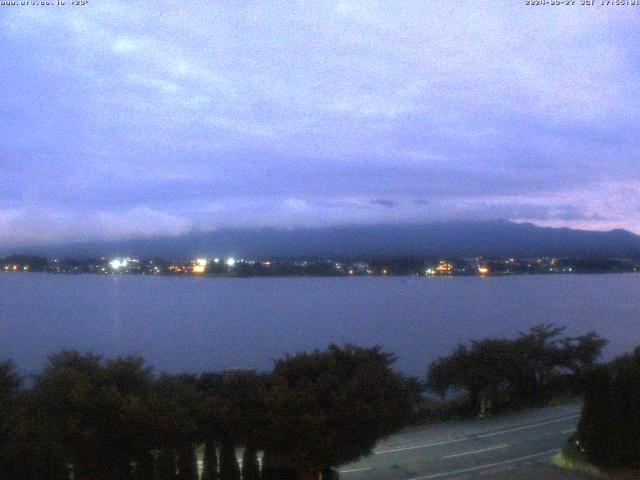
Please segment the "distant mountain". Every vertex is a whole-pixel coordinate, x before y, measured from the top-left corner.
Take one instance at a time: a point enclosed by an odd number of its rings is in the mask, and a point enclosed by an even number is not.
[[[627,258],[640,259],[640,236],[624,230],[615,230],[604,232],[541,227],[527,223],[515,223],[507,221],[489,221],[485,222],[458,222],[419,224],[361,226],[341,226],[322,228],[298,228],[290,229],[266,228],[225,229],[208,232],[197,232],[175,237],[158,237],[102,242],[82,243],[4,250],[3,255],[14,253],[79,257],[106,255],[134,255],[143,257],[184,258],[198,256],[298,257],[307,256],[330,257],[351,257],[380,255],[469,256],[502,257],[514,256],[525,257],[546,256]]]

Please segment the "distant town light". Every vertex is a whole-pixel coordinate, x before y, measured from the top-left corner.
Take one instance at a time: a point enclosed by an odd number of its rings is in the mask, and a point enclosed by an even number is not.
[[[108,264],[110,265],[112,269],[117,270],[121,268],[127,267],[129,261],[125,260],[115,259]]]
[[[488,274],[489,272],[489,268],[485,266],[480,266],[482,267],[478,267],[478,270],[479,274],[484,275]]]
[[[235,265],[236,261],[233,257],[231,257],[227,259],[226,262],[225,262],[228,267],[233,267]]]
[[[208,262],[207,259],[203,258],[200,258],[196,260],[197,267],[198,266],[204,267],[206,266]]]
[[[216,258],[213,259],[214,263],[216,263],[216,264],[220,262],[220,259],[216,257]]]
[[[442,274],[449,274],[453,271],[454,265],[448,262],[444,261],[440,261],[438,265],[437,265],[435,269],[437,273]]]

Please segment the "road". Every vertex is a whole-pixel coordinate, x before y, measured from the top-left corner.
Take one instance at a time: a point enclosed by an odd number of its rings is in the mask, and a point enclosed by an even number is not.
[[[551,458],[558,452],[577,425],[581,406],[576,404],[537,409],[501,417],[462,422],[454,422],[410,428],[381,442],[371,455],[339,469],[341,480],[447,480],[481,478],[487,480],[572,480],[584,477],[558,468],[550,463]]]

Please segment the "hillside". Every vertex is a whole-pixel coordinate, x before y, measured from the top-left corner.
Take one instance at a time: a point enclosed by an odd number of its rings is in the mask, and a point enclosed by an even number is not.
[[[268,228],[226,229],[208,232],[197,232],[175,237],[138,238],[126,240],[55,245],[15,249],[2,249],[5,255],[13,253],[83,257],[89,256],[122,254],[152,257],[181,258],[202,255],[217,255],[290,257],[309,256],[334,257],[381,255],[415,255],[504,257],[508,256],[531,257],[538,256],[640,258],[640,236],[624,230],[616,230],[604,232],[541,227],[530,224],[520,224],[507,221],[458,222],[410,225],[341,226],[326,228],[306,228],[286,229]]]

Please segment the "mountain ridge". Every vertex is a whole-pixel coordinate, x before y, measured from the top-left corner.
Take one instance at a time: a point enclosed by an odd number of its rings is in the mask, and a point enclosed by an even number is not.
[[[640,259],[640,236],[626,230],[597,231],[544,227],[529,223],[518,223],[505,220],[487,221],[463,221],[430,223],[359,225],[320,227],[278,228],[274,227],[232,228],[188,233],[180,236],[146,237],[107,241],[81,242],[19,248],[3,248],[2,254],[14,253],[73,257],[77,258],[106,255],[134,255],[143,257],[185,258],[197,256],[230,255],[252,257],[337,257],[380,256],[438,256],[529,257],[548,256],[571,257],[602,257]]]

